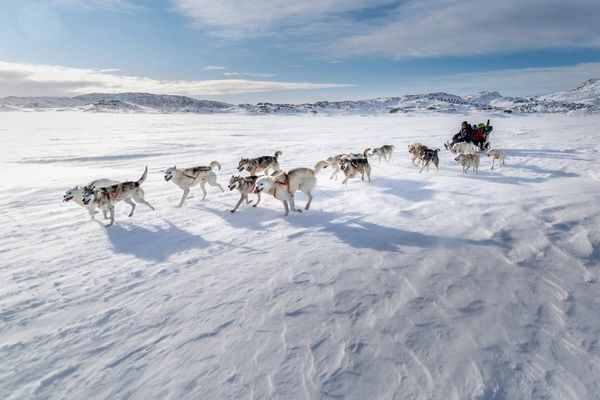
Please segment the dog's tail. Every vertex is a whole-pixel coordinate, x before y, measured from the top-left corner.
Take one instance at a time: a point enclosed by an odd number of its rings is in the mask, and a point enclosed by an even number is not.
[[[144,171],[142,175],[138,181],[136,182],[139,187],[145,180],[146,180],[148,172],[148,167],[146,166]]]
[[[274,154],[274,156],[276,160],[283,154],[282,152],[278,150],[278,152],[277,150]]]
[[[217,170],[221,170],[221,165],[218,161],[214,160],[216,161],[213,161],[209,164],[211,168],[211,169],[215,169],[215,167],[219,169]]]
[[[369,152],[371,150],[370,146],[369,148],[366,148],[363,152],[363,154],[364,158],[368,158]]]
[[[316,163],[314,168],[315,172],[315,174],[317,174],[323,169],[327,168],[329,165],[330,164],[326,161],[323,161],[323,160]]]

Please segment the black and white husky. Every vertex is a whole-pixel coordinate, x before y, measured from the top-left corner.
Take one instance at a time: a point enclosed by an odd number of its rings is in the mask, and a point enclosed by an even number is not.
[[[441,149],[435,149],[426,148],[421,154],[421,169],[419,170],[420,174],[426,167],[429,172],[430,164],[434,163],[433,164],[439,172],[439,158],[438,154]]]
[[[85,186],[80,186],[78,185],[66,191],[63,197],[63,202],[68,202],[72,201],[81,206],[87,209],[89,214],[92,219],[94,219],[97,212],[96,210],[96,206],[92,201],[87,205],[83,203],[82,197],[86,186],[94,186],[99,188],[113,185],[119,183],[113,180],[107,179],[99,179],[91,182]],[[103,214],[105,219],[109,218],[108,217],[107,210],[103,209]]]
[[[239,162],[238,169],[241,173],[245,169],[251,176],[255,176],[259,172],[263,172],[267,175],[267,170],[271,169],[273,173],[281,170],[278,162],[278,158],[282,155],[282,151],[276,151],[274,156],[262,156],[254,159],[242,158]]]
[[[146,180],[148,172],[148,168],[146,167],[142,176],[136,181],[130,181],[114,184],[109,186],[101,187],[94,185],[84,187],[82,199],[83,204],[87,206],[91,203],[96,207],[108,211],[110,215],[110,222],[108,226],[114,225],[114,204],[120,201],[124,201],[131,206],[129,217],[133,216],[136,206],[136,202],[144,204],[154,211],[154,207],[147,202],[144,198],[144,192],[141,187],[142,183]]]
[[[179,169],[175,166],[168,168],[165,172],[164,178],[166,182],[173,181],[177,186],[183,190],[183,194],[178,207],[182,207],[189,194],[191,186],[192,187],[199,184],[203,193],[202,201],[206,198],[207,194],[206,187],[205,187],[207,183],[212,186],[217,187],[223,192],[224,190],[221,185],[217,182],[217,176],[213,169],[221,170],[221,166],[218,161],[213,161],[207,166],[200,166],[182,169]]]

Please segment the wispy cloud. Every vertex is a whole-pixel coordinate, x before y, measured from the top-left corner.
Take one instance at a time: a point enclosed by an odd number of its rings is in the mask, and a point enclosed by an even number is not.
[[[102,9],[114,11],[132,11],[143,7],[142,3],[138,0],[49,0],[50,5],[73,7],[78,7],[88,9]]]
[[[335,46],[336,51],[343,55],[364,55],[375,54],[397,58],[456,56],[553,48],[576,47],[600,47],[600,26],[596,17],[600,14],[600,3],[596,0],[572,0],[567,2],[560,0],[506,0],[502,1],[488,0],[468,0],[464,1],[441,1],[429,3],[429,7],[420,7],[407,12],[401,7],[388,16],[383,24],[371,28],[368,33],[340,39]]]
[[[226,72],[222,75],[230,77],[238,77],[242,76],[256,78],[272,78],[276,76],[276,74],[270,73],[258,73],[238,72]]]
[[[208,71],[220,71],[228,69],[224,66],[210,65],[203,67],[203,70]]]
[[[422,84],[433,90],[445,90],[459,94],[466,94],[473,93],[483,90],[496,90],[505,95],[535,96],[574,88],[587,79],[600,77],[600,63],[581,63],[569,66],[539,68],[507,69],[486,72],[470,73],[462,73],[451,75],[441,76],[422,81]],[[419,91],[423,88],[414,88]]]
[[[250,36],[269,34],[276,30],[286,27],[297,30],[305,23],[313,24],[322,21],[329,16],[364,8],[393,3],[395,0],[300,0],[296,1],[280,0],[218,0],[172,0],[179,12],[193,20],[200,27],[209,27],[213,33],[223,36],[239,38]]]
[[[303,0],[259,0],[251,1],[229,0],[171,0],[179,12],[193,20],[196,26],[211,33],[239,40],[254,35],[292,36],[316,38],[317,46],[311,41],[298,41],[305,49],[322,52],[323,57],[346,57],[376,55],[392,58],[411,58],[470,55],[538,49],[574,47],[600,47],[600,2],[596,0],[506,0],[502,1],[492,0]],[[324,42],[334,43],[332,46],[322,46]]]
[[[149,92],[159,94],[176,94],[194,96],[220,96],[238,94],[269,92],[314,90],[350,87],[354,85],[344,84],[301,82],[283,82],[263,80],[232,79],[214,80],[159,80],[146,77],[112,74],[99,69],[88,69],[59,66],[4,62],[0,62],[0,96],[52,96],[75,95],[92,92]]]

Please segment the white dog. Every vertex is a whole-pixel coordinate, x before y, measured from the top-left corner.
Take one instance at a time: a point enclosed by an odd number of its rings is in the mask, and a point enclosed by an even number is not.
[[[479,150],[477,146],[470,142],[458,142],[460,143],[456,143],[451,147],[451,151],[456,154],[474,154],[478,153]]]
[[[217,181],[217,176],[214,170],[216,168],[221,169],[221,165],[216,161],[212,161],[208,166],[203,166],[181,169],[177,169],[176,166],[171,167],[166,170],[164,178],[167,182],[172,180],[175,184],[183,190],[183,194],[178,207],[182,207],[189,194],[191,186],[192,187],[199,184],[203,193],[202,201],[206,198],[207,192],[205,187],[207,183],[212,186],[217,187],[223,192],[225,191]]]
[[[274,197],[282,202],[285,210],[285,216],[289,215],[289,209],[298,212],[303,212],[295,207],[295,192],[300,191],[307,195],[308,200],[305,206],[305,210],[309,210],[313,197],[312,192],[317,183],[316,174],[322,169],[327,167],[328,163],[324,161],[319,161],[315,166],[315,170],[308,168],[298,168],[290,170],[288,173],[280,173],[274,176],[266,176],[259,178],[256,182],[256,191],[269,193]]]
[[[499,160],[499,165],[504,166],[505,164],[505,154],[502,150],[496,149],[492,149],[487,152],[487,156],[492,159],[490,160],[492,161],[489,169],[493,170],[495,165],[495,160]]]
[[[463,174],[465,174],[471,167],[476,175],[477,175],[480,163],[480,158],[479,154],[460,154],[454,159],[462,166]]]
[[[63,196],[63,202],[73,201],[77,204],[87,209],[89,214],[92,219],[94,219],[97,212],[96,209],[97,207],[95,203],[91,202],[86,205],[83,201],[84,187],[76,186],[68,190],[67,190]],[[108,179],[100,179],[90,182],[87,186],[92,186],[100,188],[110,186],[118,183],[119,182]],[[102,210],[105,219],[108,219],[107,209],[103,208]]]

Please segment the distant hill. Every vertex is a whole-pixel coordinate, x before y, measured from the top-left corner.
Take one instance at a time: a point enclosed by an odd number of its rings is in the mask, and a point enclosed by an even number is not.
[[[235,105],[217,101],[201,100],[185,96],[167,95],[159,95],[144,93],[119,93],[115,94],[97,93],[82,95],[74,97],[7,97],[0,99],[0,111],[26,111],[67,110],[91,112],[162,113],[233,113],[237,112],[253,114],[371,114],[425,112],[461,113],[479,110],[522,113],[600,112],[600,80],[593,79],[585,82],[575,89],[536,97],[506,97],[495,91],[484,91],[473,95],[463,96],[442,92],[430,93],[347,101],[320,101],[312,103],[295,104],[262,102],[255,104],[245,104]]]

